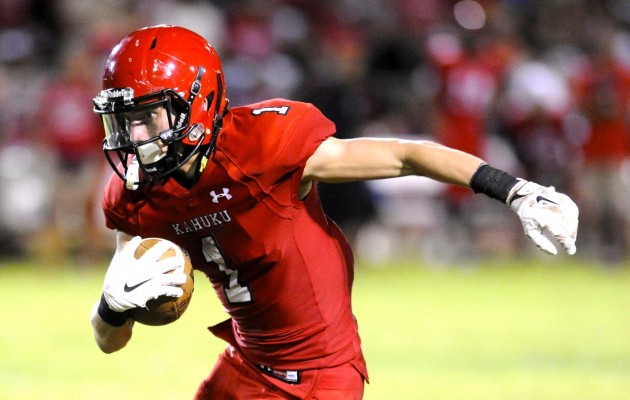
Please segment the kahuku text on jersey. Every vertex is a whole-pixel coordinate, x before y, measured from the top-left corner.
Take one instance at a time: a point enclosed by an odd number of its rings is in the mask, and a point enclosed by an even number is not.
[[[172,224],[172,227],[177,235],[182,235],[207,229],[219,225],[230,222],[232,220],[227,210],[222,210],[222,211],[193,218],[187,220]]]

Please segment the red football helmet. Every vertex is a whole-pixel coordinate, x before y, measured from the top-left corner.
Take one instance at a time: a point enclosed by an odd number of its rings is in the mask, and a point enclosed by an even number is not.
[[[196,176],[202,171],[207,157],[213,150],[214,142],[221,127],[221,118],[227,110],[228,103],[220,58],[214,48],[200,35],[181,27],[160,25],[140,29],[128,35],[114,47],[106,63],[103,78],[103,89],[94,99],[94,111],[102,117],[105,130],[104,151],[109,162],[120,177],[127,182],[127,188],[135,188],[139,184],[166,177],[176,171],[194,155],[201,153],[197,165]],[[139,140],[131,134],[134,123],[145,125],[150,133],[147,140]],[[152,124],[151,119],[163,106],[168,124]],[[120,171],[112,157],[112,153],[116,154],[123,167]]]

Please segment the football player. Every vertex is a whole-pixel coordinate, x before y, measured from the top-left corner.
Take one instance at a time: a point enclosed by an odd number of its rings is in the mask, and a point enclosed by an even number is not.
[[[178,297],[185,278],[181,267],[167,260],[155,263],[145,257],[135,260],[133,254],[141,237],[161,237],[177,243],[189,253],[195,269],[207,275],[228,314],[228,319],[209,330],[229,343],[210,374],[197,390],[197,399],[276,398],[361,398],[368,375],[351,306],[353,275],[353,253],[339,228],[322,212],[316,184],[417,175],[472,189],[509,205],[521,220],[526,233],[545,253],[557,254],[556,243],[568,254],[574,254],[579,212],[572,200],[550,188],[520,179],[487,164],[478,157],[431,142],[366,138],[343,140],[335,138],[335,125],[311,104],[276,98],[251,105],[229,108],[221,62],[213,47],[197,34],[177,26],[153,26],[134,31],[115,46],[105,65],[102,91],[94,98],[94,111],[101,116],[105,130],[104,151],[115,172],[105,189],[102,203],[108,227],[117,231],[117,249],[107,272],[100,301],[95,304],[91,319],[97,345],[107,354],[123,348],[131,338],[133,323],[128,311],[162,295]]]

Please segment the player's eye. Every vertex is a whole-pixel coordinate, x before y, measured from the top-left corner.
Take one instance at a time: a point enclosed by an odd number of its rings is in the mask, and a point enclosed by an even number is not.
[[[144,125],[149,124],[152,120],[152,116],[153,112],[143,112],[136,114],[133,119],[133,123],[140,124]]]

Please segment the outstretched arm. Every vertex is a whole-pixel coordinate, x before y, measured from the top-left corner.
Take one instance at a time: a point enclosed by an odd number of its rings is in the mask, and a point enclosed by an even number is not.
[[[303,173],[302,188],[303,193],[308,189],[313,181],[332,183],[360,180],[389,178],[408,175],[425,176],[446,183],[469,187],[477,193],[483,193],[507,204],[516,212],[520,219],[526,235],[542,250],[551,254],[557,254],[556,246],[544,235],[547,233],[554,237],[568,254],[574,254],[578,223],[578,208],[570,198],[563,194],[555,192],[554,187],[544,187],[532,182],[525,181],[488,165],[481,159],[473,155],[432,142],[389,139],[362,138],[347,140],[342,140],[331,137],[323,142],[307,162]]]
[[[379,179],[410,175],[426,176],[442,182],[463,186],[469,186],[471,178],[481,164],[483,160],[470,154],[428,141],[413,141],[397,139],[385,139],[365,138],[342,140],[331,137],[322,143],[307,162],[303,176],[304,181],[314,180],[329,183],[336,183],[356,180]]]

